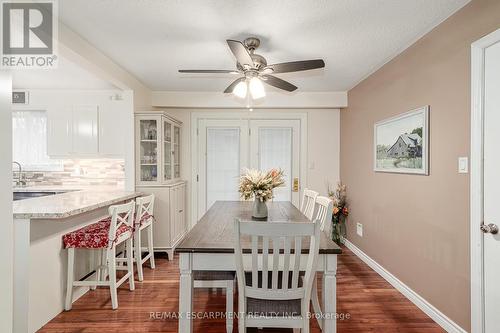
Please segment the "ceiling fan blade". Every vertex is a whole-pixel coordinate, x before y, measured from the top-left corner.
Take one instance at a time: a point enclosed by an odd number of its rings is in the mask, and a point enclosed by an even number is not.
[[[274,64],[266,66],[262,71],[267,72],[266,70],[272,70],[272,73],[284,73],[309,70],[325,67],[325,62],[321,59],[315,59],[317,60],[312,60],[298,61],[282,63]]]
[[[231,83],[224,91],[224,93],[232,93],[237,84],[245,80],[246,79],[245,77],[241,77]]]
[[[259,77],[261,77],[263,82],[280,89],[285,90],[290,92],[296,90],[297,88],[296,86],[286,81],[271,75],[263,75]]]
[[[239,72],[235,70],[179,70],[179,73],[185,73],[204,74],[209,74],[213,73],[220,74],[226,74],[224,73],[231,74],[239,74]]]
[[[237,60],[239,64],[243,66],[246,65],[250,67],[254,67],[253,61],[248,51],[244,45],[240,41],[232,40],[226,40],[231,51]]]

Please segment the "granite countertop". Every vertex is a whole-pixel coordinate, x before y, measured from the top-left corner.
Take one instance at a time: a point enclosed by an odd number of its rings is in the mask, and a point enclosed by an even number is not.
[[[84,213],[123,201],[133,199],[141,195],[139,192],[119,190],[115,189],[92,189],[76,190],[60,189],[60,194],[15,201],[13,203],[13,215],[15,219],[61,219]],[[39,191],[47,191],[46,187],[43,190],[37,189]]]

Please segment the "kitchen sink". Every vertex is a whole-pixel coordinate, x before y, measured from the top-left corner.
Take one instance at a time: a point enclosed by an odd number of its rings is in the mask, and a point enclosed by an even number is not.
[[[62,193],[60,192],[49,191],[45,191],[31,192],[33,191],[27,192],[18,191],[20,192],[13,191],[13,199],[14,201],[26,199],[33,198],[48,196],[58,194]]]

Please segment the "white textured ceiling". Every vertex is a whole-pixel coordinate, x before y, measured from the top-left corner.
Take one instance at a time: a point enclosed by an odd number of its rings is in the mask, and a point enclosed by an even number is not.
[[[116,87],[97,77],[66,59],[59,57],[58,68],[49,70],[43,69],[31,69],[17,70],[13,71],[13,88],[18,89],[104,89],[116,89]]]
[[[177,0],[65,0],[59,2],[61,20],[154,90],[185,91],[222,91],[234,78],[229,75],[180,75],[177,69],[234,69],[235,62],[225,42],[226,39],[243,39],[249,36],[258,36],[263,44],[256,52],[262,55],[271,63],[320,58],[325,60],[326,68],[307,72],[278,75],[297,85],[300,91],[342,91],[347,90],[406,48],[469,1],[465,0],[258,0],[251,1]]]

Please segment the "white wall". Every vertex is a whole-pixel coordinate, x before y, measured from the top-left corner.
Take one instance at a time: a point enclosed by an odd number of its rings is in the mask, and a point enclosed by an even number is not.
[[[12,82],[10,74],[0,71],[0,157],[0,186],[3,190],[0,193],[0,219],[1,223],[0,242],[0,328],[0,332],[11,332],[13,320],[13,226],[12,203],[12,192],[9,190],[12,186],[12,135],[11,96]]]
[[[339,179],[340,130],[340,109],[258,109],[259,112],[281,112],[307,113],[308,131],[307,184],[302,184],[302,189],[306,186],[316,190],[323,194],[327,194],[327,181],[334,185]],[[191,207],[191,193],[192,189],[191,178],[192,163],[191,158],[191,116],[192,112],[241,112],[241,109],[172,109],[163,109],[171,116],[183,122],[182,134],[181,171],[181,178],[188,180],[187,193],[188,207]],[[187,219],[191,222],[191,209],[189,209]]]

